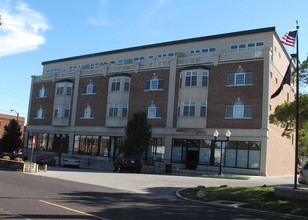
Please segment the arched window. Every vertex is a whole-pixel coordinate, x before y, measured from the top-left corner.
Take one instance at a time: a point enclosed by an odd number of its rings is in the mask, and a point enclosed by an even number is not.
[[[43,119],[45,116],[45,112],[42,108],[41,105],[38,110],[36,112],[36,118],[41,119]]]
[[[152,101],[148,108],[148,118],[156,118],[156,106],[154,102]]]
[[[91,118],[92,116],[92,110],[89,104],[88,103],[84,110],[83,118]]]
[[[253,73],[249,72],[245,72],[245,70],[240,66],[239,66],[234,73],[228,74],[227,77],[227,85],[230,86],[245,86],[249,85],[249,86],[253,85]]]
[[[244,105],[243,101],[240,100],[240,98],[237,98],[233,105],[227,105],[226,108],[226,113],[225,117],[228,118],[234,118],[239,119],[243,118],[248,119],[252,118],[252,106],[250,105]]]
[[[42,85],[39,91],[38,97],[42,98],[40,97],[46,97],[47,95],[47,91],[43,85]]]
[[[153,100],[152,100],[150,104],[147,108],[146,110],[147,114],[147,118],[153,119],[156,118],[160,118],[161,116],[161,108],[157,107],[156,106]]]
[[[149,81],[148,79],[145,83],[145,88],[143,89],[148,90],[154,91],[157,90],[162,90],[163,88],[163,79],[159,79],[156,75],[156,73],[153,73],[153,75]]]
[[[243,118],[244,114],[244,106],[242,101],[238,99],[234,104],[233,107],[233,117],[236,118]]]
[[[88,83],[85,87],[84,85],[83,92],[83,94],[95,94],[96,92],[96,85],[95,87],[90,79]]]
[[[238,85],[243,85],[245,82],[245,73],[244,69],[240,66],[239,67],[235,72],[235,84]]]
[[[155,76],[155,72],[150,81],[150,90],[157,90],[158,88],[158,79],[156,75]]]

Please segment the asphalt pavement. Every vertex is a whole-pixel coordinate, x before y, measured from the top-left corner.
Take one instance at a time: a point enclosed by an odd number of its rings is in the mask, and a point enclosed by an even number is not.
[[[213,178],[205,177],[201,177],[197,175],[189,175],[178,172],[169,174],[159,173],[161,174],[141,173],[135,173],[123,172],[123,173],[107,171],[71,168],[53,167],[49,167],[45,173],[42,165],[37,173],[27,173],[32,175],[41,176],[52,178],[56,178],[83,183],[90,184],[119,189],[136,193],[148,194],[155,196],[167,196],[174,195],[177,190],[184,188],[202,186],[208,187],[211,186],[219,186],[223,185],[232,186],[261,186],[265,185],[270,186],[275,186],[279,185],[292,187],[294,183],[294,176],[277,176],[273,177],[255,176],[249,176],[249,180],[237,179]]]

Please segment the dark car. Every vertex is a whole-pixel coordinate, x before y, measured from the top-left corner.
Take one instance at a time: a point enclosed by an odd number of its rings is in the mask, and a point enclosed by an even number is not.
[[[131,172],[137,171],[136,172],[140,173],[142,168],[142,156],[141,154],[131,153],[123,153],[116,157],[114,158],[114,162],[113,171],[115,172],[117,171],[122,172],[123,170],[127,170]]]
[[[42,165],[46,164],[50,166],[55,166],[56,164],[56,159],[51,155],[40,155],[36,157],[36,163],[40,165]]]

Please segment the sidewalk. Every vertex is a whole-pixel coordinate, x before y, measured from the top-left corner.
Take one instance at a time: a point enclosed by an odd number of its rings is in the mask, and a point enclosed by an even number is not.
[[[47,172],[44,172],[44,167],[41,166],[38,173],[30,173],[32,175],[56,178],[84,183],[119,189],[138,193],[149,194],[159,196],[174,195],[177,190],[184,188],[202,186],[208,187],[209,186],[218,186],[222,185],[235,186],[261,186],[265,185],[272,186],[282,185],[291,187],[293,183],[293,176],[268,177],[256,176],[251,176],[249,180],[232,179],[214,178],[186,175],[180,173],[164,174],[159,174],[141,173],[141,174],[125,172],[121,173],[108,171],[81,169],[54,167],[48,167]]]

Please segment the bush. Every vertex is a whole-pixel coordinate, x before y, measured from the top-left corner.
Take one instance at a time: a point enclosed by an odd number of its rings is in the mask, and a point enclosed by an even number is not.
[[[3,159],[6,160],[10,160],[11,159],[10,156],[3,156]]]

